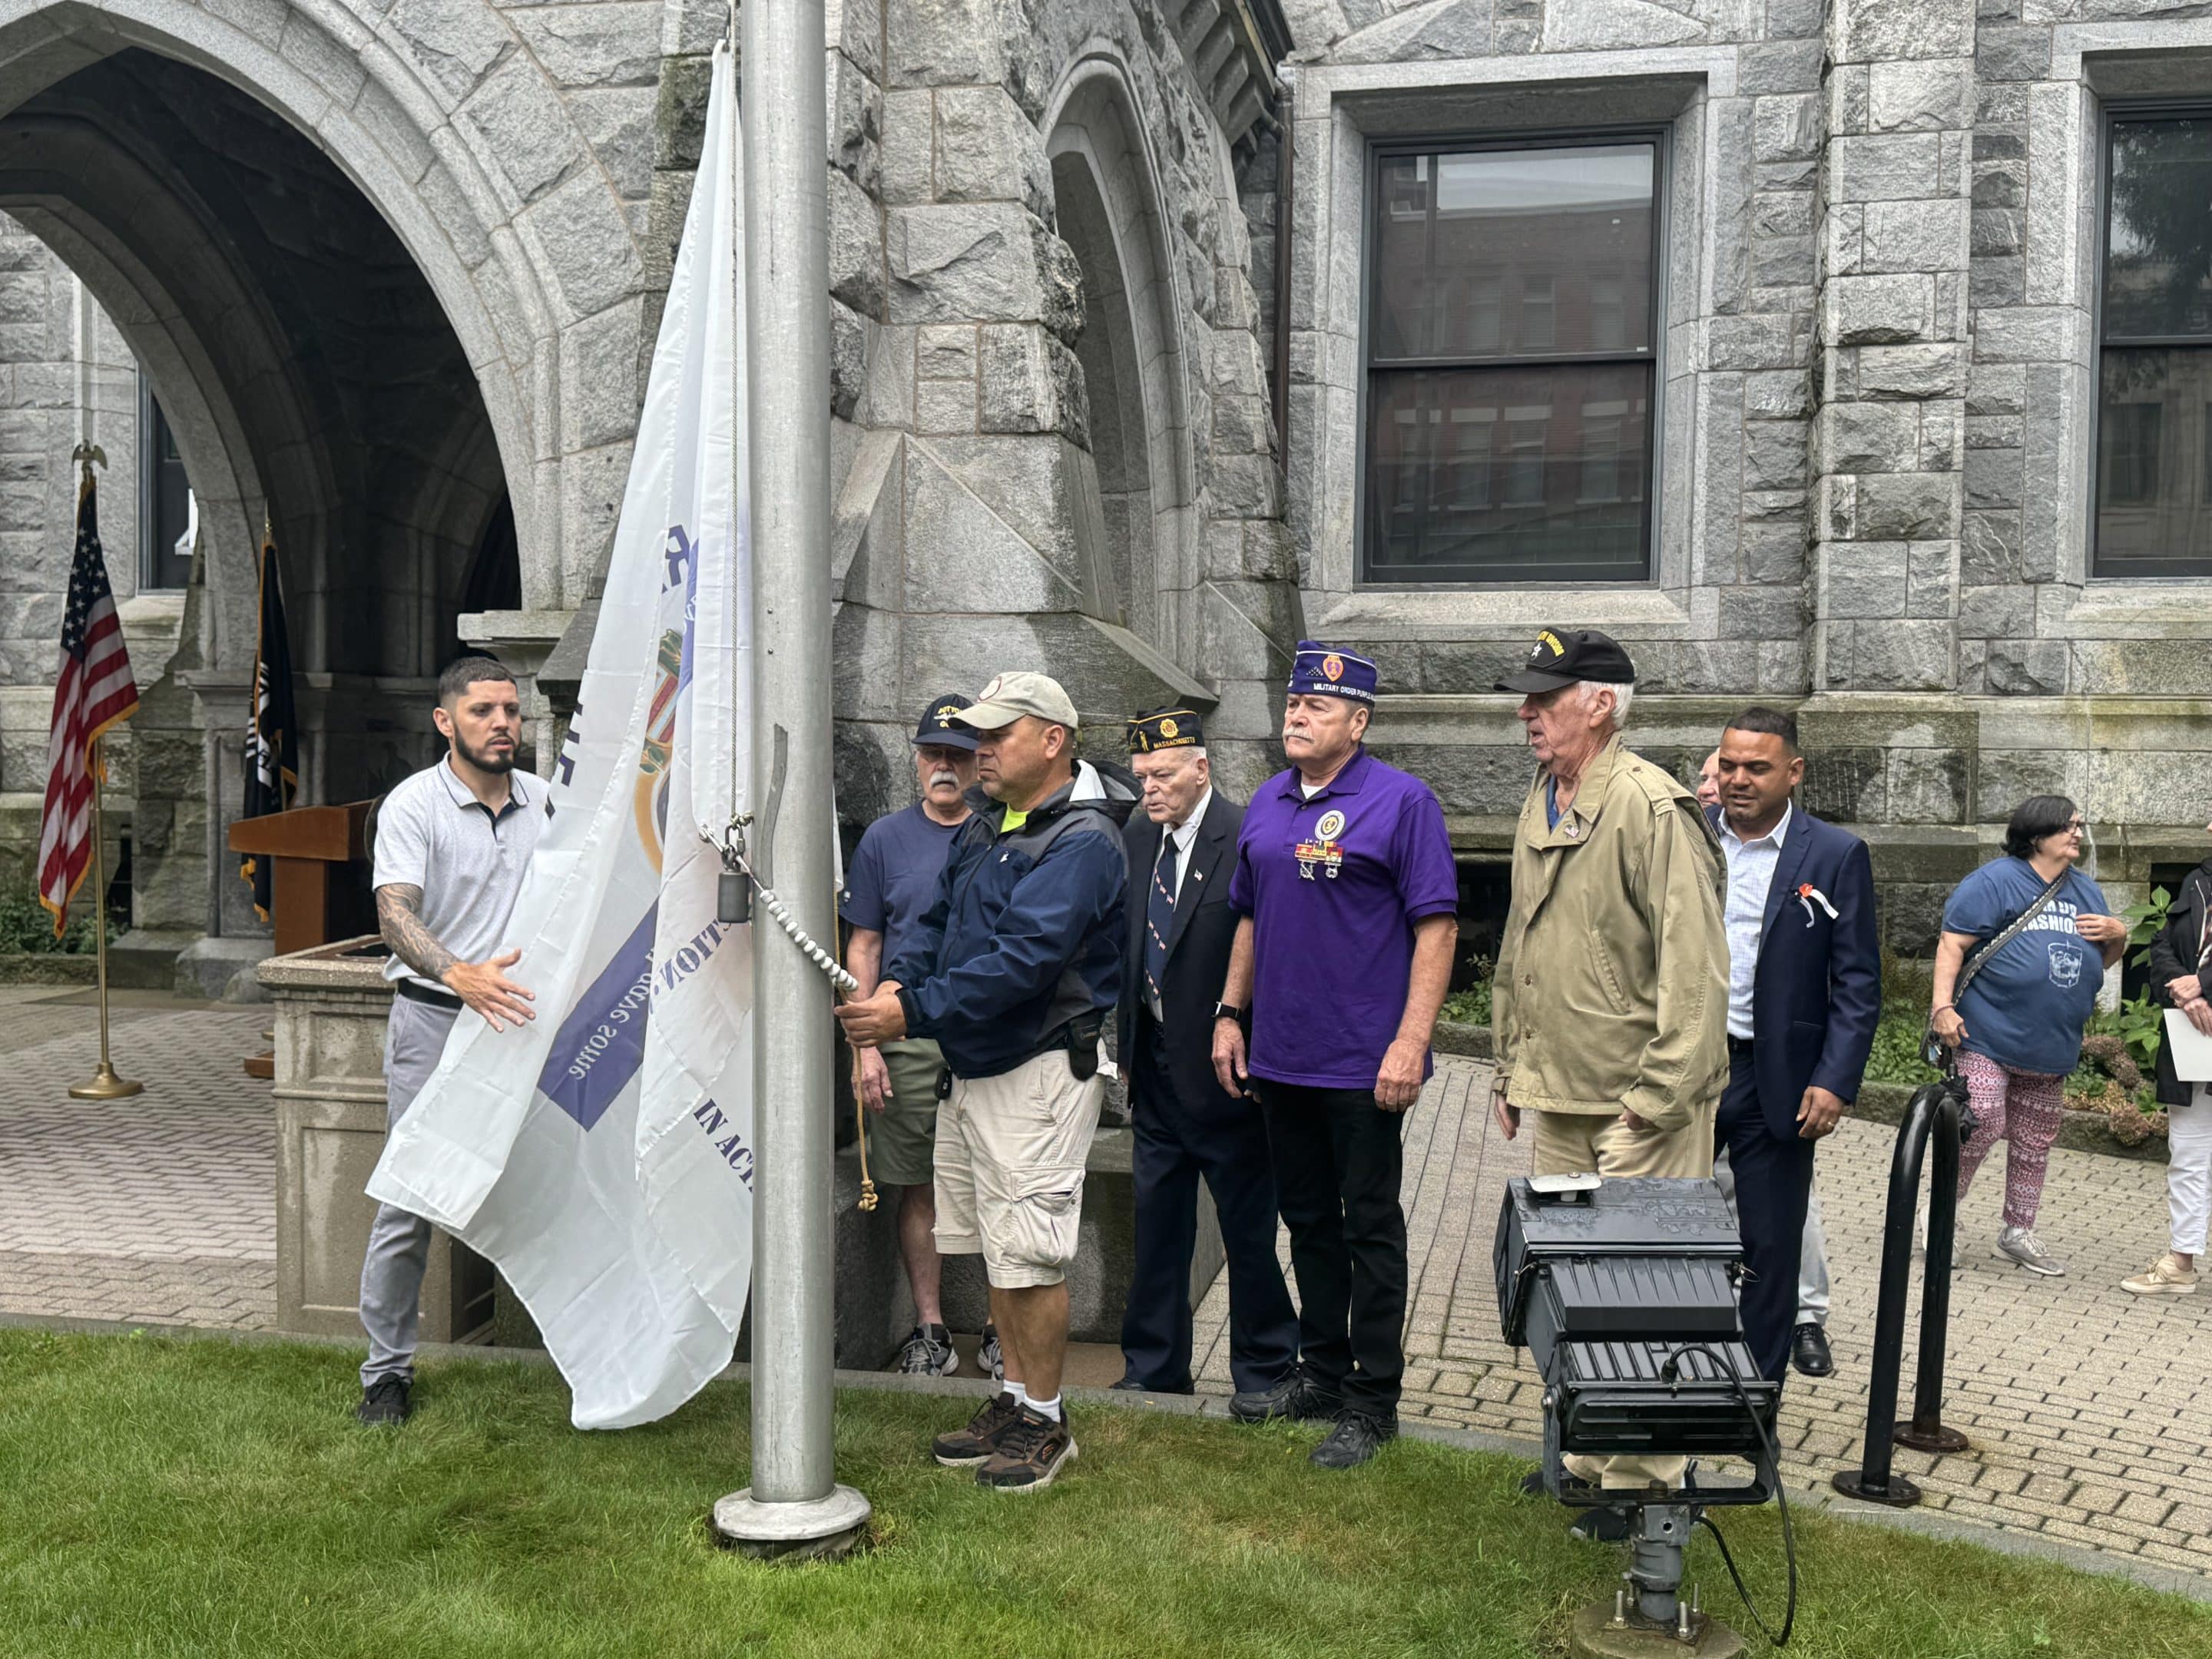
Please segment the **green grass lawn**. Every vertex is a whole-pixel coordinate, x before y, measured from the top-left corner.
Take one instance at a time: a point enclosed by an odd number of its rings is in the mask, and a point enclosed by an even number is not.
[[[994,1496],[927,1460],[927,1437],[965,1417],[964,1401],[864,1392],[839,1400],[839,1472],[877,1505],[872,1549],[846,1564],[769,1568],[715,1549],[705,1521],[713,1499],[746,1478],[745,1392],[718,1385],[666,1423],[614,1435],[571,1431],[558,1376],[537,1364],[447,1363],[427,1369],[416,1420],[396,1432],[356,1426],[351,1360],[339,1349],[0,1332],[0,1655],[23,1656],[310,1655],[325,1657],[818,1655],[827,1659],[994,1659],[998,1656],[1553,1655],[1573,1607],[1610,1592],[1619,1553],[1566,1541],[1562,1510],[1516,1496],[1519,1462],[1403,1440],[1364,1471],[1328,1475],[1305,1465],[1316,1429],[1254,1430],[1127,1408],[1079,1413],[1079,1461],[1058,1487],[1034,1497]],[[1800,1522],[1804,1595],[1793,1653],[1855,1659],[2190,1655],[2212,1644],[2212,1611],[2108,1579],[1816,1516]],[[1780,1602],[1779,1532],[1771,1509],[1724,1522],[1760,1594]],[[1713,1610],[1747,1632],[1708,1540],[1690,1558]]]

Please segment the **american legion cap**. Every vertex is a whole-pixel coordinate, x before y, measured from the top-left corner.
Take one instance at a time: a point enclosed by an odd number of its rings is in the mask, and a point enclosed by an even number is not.
[[[1300,641],[1295,655],[1288,690],[1291,695],[1330,695],[1373,704],[1378,676],[1375,663],[1356,653],[1314,641]]]
[[[960,713],[960,721],[977,730],[997,730],[1028,715],[1076,731],[1079,719],[1071,698],[1057,681],[1039,672],[1015,672],[996,675],[984,686],[976,701]]]
[[[1127,748],[1132,756],[1188,746],[1203,746],[1205,741],[1200,717],[1197,712],[1177,705],[1146,711],[1130,718],[1126,723]]]
[[[1495,690],[1534,694],[1553,691],[1581,681],[1610,684],[1634,684],[1634,667],[1626,650],[1610,636],[1595,629],[1559,631],[1547,628],[1540,632],[1522,670],[1495,682]]]
[[[971,699],[961,693],[946,693],[933,700],[921,714],[912,743],[915,747],[941,747],[958,749],[971,753],[978,747],[975,731],[960,718],[971,705]]]

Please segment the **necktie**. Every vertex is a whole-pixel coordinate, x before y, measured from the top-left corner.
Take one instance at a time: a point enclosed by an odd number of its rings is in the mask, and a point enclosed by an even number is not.
[[[1170,882],[1176,853],[1175,836],[1171,830],[1164,833],[1160,852],[1156,858],[1148,899],[1143,966],[1150,999],[1156,1006],[1160,1004],[1176,898]]]

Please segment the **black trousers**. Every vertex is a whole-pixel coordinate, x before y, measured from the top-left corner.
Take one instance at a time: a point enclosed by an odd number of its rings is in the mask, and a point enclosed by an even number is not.
[[[1318,1089],[1255,1079],[1253,1086],[1263,1102],[1282,1218],[1289,1231],[1300,1302],[1299,1324],[1303,1365],[1318,1384],[1341,1392],[1347,1409],[1382,1416],[1395,1414],[1404,1365],[1402,1336],[1409,1289],[1406,1224],[1401,1201],[1402,1115],[1378,1109],[1371,1091]]]
[[[1279,1381],[1297,1358],[1299,1325],[1276,1255],[1276,1190],[1260,1109],[1214,1089],[1215,1098],[1192,1105],[1182,1100],[1173,1083],[1158,1025],[1148,1019],[1131,1069],[1136,1256],[1121,1335],[1126,1375],[1152,1389],[1179,1390],[1192,1382],[1191,1270],[1196,1240],[1199,1182],[1203,1178],[1213,1199],[1225,1251],[1230,1303],[1230,1356],[1232,1382],[1239,1392],[1259,1392]]]
[[[1741,1313],[1748,1347],[1765,1378],[1780,1382],[1786,1377],[1796,1314],[1802,1233],[1814,1182],[1814,1140],[1775,1136],[1759,1107],[1752,1051],[1732,1046],[1729,1077],[1716,1119],[1716,1152],[1726,1148],[1733,1168],[1738,1218],[1749,1275],[1741,1292]]]

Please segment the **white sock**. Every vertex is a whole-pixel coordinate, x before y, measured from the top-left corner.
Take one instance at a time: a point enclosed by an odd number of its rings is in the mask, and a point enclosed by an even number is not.
[[[1048,1401],[1042,1401],[1033,1398],[1027,1399],[1028,1408],[1051,1421],[1057,1422],[1061,1420],[1061,1403],[1060,1396],[1056,1395]]]
[[[1022,1382],[1011,1377],[1004,1380],[1005,1390],[1011,1394],[1017,1408],[1028,1402],[1028,1396]]]

